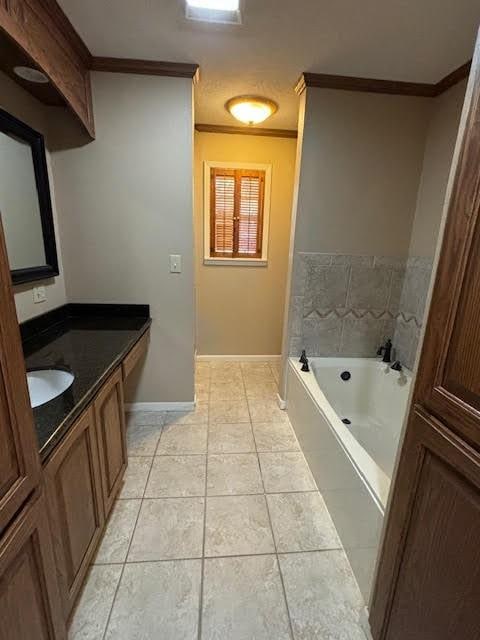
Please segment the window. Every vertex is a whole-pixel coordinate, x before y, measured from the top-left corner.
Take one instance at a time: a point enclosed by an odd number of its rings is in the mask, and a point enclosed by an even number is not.
[[[261,263],[266,263],[268,238],[268,219],[270,167],[266,166],[220,164],[216,163],[206,163],[205,177],[205,261],[210,264],[240,263],[257,265]]]

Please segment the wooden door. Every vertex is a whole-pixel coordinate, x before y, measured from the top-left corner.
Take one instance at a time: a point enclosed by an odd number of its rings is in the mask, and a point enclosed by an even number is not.
[[[0,534],[40,481],[40,462],[38,452],[38,445],[27,387],[25,365],[11,284],[10,271],[2,228],[0,219]]]
[[[122,482],[127,463],[127,457],[125,423],[123,387],[121,368],[118,368],[100,391],[95,402],[95,415],[99,449],[101,477],[102,481],[103,501],[106,518],[110,512]]]
[[[95,422],[93,408],[89,407],[73,426],[66,437],[57,448],[45,468],[45,475],[58,577],[61,593],[65,618],[68,618],[76,598],[80,590],[102,533],[104,522]]]
[[[4,534],[0,542],[0,640],[65,640],[66,630],[61,609],[45,501],[43,495],[35,495]]]
[[[395,480],[371,607],[371,624],[374,640],[478,640],[480,636],[480,271],[480,39],[477,43],[466,101],[467,115],[451,193],[443,243],[407,429]]]

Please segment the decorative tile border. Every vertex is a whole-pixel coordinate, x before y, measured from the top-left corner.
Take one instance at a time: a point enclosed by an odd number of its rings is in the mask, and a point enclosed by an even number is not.
[[[425,306],[432,266],[432,259],[415,257],[407,259],[378,256],[358,256],[342,254],[296,253],[294,263],[290,312],[290,355],[297,355],[303,347],[313,356],[333,356],[364,357],[373,356],[381,343],[389,337],[393,340],[397,357],[409,368],[413,367]]]

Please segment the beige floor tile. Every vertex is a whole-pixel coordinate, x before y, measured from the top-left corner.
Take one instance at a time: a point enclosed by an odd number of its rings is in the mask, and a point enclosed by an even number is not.
[[[209,425],[208,446],[209,453],[242,453],[255,452],[255,444],[250,423],[225,424],[221,423],[218,423]]]
[[[196,558],[202,555],[203,538],[204,498],[181,498],[172,499],[145,500],[142,505],[128,556],[128,562]]]
[[[154,456],[160,437],[162,429],[162,426],[154,426],[132,425],[127,428],[127,447],[128,455],[133,457],[138,456]]]
[[[211,385],[209,399],[211,403],[234,402],[237,401],[246,401],[246,396],[243,383],[236,383],[227,383],[223,384],[217,383]]]
[[[288,617],[276,556],[257,556],[237,558],[215,558],[205,560],[202,627],[202,640],[287,640],[291,639]]]
[[[261,399],[249,398],[248,403],[252,422],[285,422],[289,421],[287,412],[280,409],[276,400],[270,399]]]
[[[229,400],[210,402],[210,423],[231,423],[250,422],[250,415],[246,399],[242,400]]]
[[[126,559],[129,546],[141,504],[141,499],[135,499],[133,500],[118,500],[115,504],[108,523],[100,546],[95,558],[95,564],[123,563]]]
[[[310,551],[341,548],[341,543],[322,497],[318,492],[308,492],[306,493],[289,493],[268,495],[267,500],[276,544],[278,552]]]
[[[246,395],[249,400],[256,401],[272,401],[276,402],[278,391],[277,383],[272,381],[250,382],[247,380],[245,383]]]
[[[365,636],[359,622],[363,603],[362,598],[343,550],[284,555],[278,556],[283,577],[290,614],[296,640],[317,640],[321,638],[337,638],[343,640],[365,640]]]
[[[198,612],[201,578],[201,560],[182,560],[166,562],[133,564],[126,565],[115,602],[105,638],[109,640],[196,640],[198,633]]]
[[[162,434],[157,450],[157,455],[205,454],[207,450],[207,436],[208,426],[206,423],[193,425],[185,424],[169,424],[164,426]]]
[[[244,555],[252,554],[274,553],[275,550],[266,502],[264,495],[251,495],[249,496],[230,496],[207,498],[206,511],[205,556],[213,556]]]
[[[126,415],[127,428],[130,428],[132,426],[160,426],[163,424],[165,417],[165,412],[156,412],[136,411],[131,412],[127,412]]]
[[[122,565],[93,566],[88,576],[80,599],[74,613],[68,634],[68,640],[101,640],[103,637],[119,580],[122,572]]]
[[[258,464],[257,454],[251,453],[245,454],[230,454],[208,455],[207,478],[207,495],[259,494],[263,492],[263,486]]]
[[[204,424],[208,423],[208,412],[209,406],[208,402],[198,402],[193,410],[168,412],[165,415],[165,425],[177,425],[200,424]]]
[[[152,457],[132,457],[128,459],[128,466],[124,478],[124,482],[121,490],[119,496],[120,499],[129,499],[142,498],[145,488],[153,459]]]
[[[294,432],[289,422],[281,422],[279,423],[271,422],[265,423],[256,423],[252,424],[257,452],[295,451],[300,449]]]
[[[266,493],[274,493],[315,490],[316,486],[310,471],[302,453],[289,452],[287,453],[259,453],[260,466]]]
[[[206,466],[206,456],[202,455],[189,455],[187,456],[158,456],[154,459],[145,494],[145,498],[180,497],[184,497],[205,496]]]

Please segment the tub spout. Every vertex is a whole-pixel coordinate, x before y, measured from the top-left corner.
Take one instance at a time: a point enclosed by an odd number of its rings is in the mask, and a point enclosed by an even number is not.
[[[401,372],[403,369],[402,364],[400,363],[401,362],[397,360],[391,365],[391,369],[395,371]]]

